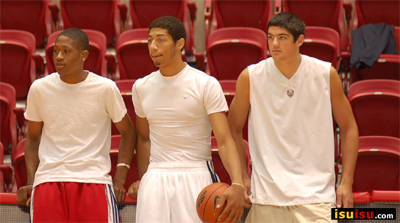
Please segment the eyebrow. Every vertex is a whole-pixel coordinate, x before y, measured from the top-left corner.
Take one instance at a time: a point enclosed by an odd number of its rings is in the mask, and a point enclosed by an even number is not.
[[[281,34],[277,34],[277,36],[283,36],[281,35],[288,36],[290,35],[286,33],[279,33]],[[270,33],[269,33],[266,35],[274,35]]]
[[[164,34],[158,34],[155,36],[167,36]],[[148,35],[148,37],[154,37],[152,35]]]

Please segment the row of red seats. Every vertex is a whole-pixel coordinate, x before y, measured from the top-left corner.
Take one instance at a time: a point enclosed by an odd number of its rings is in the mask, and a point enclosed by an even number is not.
[[[24,0],[17,1],[9,0],[3,0],[0,10],[1,20],[0,29],[13,29],[24,30],[34,34],[39,48],[45,47],[46,40],[52,32],[73,27],[84,29],[93,29],[101,32],[106,36],[108,48],[113,46],[117,37],[127,29],[148,28],[152,21],[160,16],[169,15],[176,17],[181,20],[184,24],[188,33],[186,51],[192,51],[194,44],[194,26],[197,8],[195,3],[187,0],[141,1],[143,0],[129,0],[128,5],[123,2],[116,0],[88,1],[62,0],[53,1],[49,0],[34,0],[36,1]],[[156,7],[163,10],[154,10]],[[58,17],[61,10],[61,18]],[[129,5],[129,17],[128,14],[128,7]],[[59,3],[59,9],[56,3]]]

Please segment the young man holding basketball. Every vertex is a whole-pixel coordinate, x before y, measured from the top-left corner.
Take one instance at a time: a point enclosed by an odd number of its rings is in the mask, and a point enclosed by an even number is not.
[[[117,87],[113,81],[83,69],[85,61],[89,54],[89,41],[87,35],[80,29],[72,28],[64,31],[57,37],[54,48],[53,61],[58,72],[37,80],[32,84],[28,96],[25,117],[29,122],[25,148],[25,156],[28,179],[28,185],[20,188],[17,195],[17,202],[31,206],[31,222],[120,222],[117,203],[124,202],[126,193],[124,186],[129,167],[133,156],[136,139],[135,129],[128,115],[123,100]],[[111,169],[111,163],[109,154],[111,142],[111,120],[122,135],[120,146],[117,168],[113,183],[109,173]]]
[[[241,173],[239,157],[229,129],[227,118],[225,113],[228,109],[221,87],[216,79],[191,67],[182,60],[181,52],[184,48],[186,36],[186,32],[183,23],[174,17],[166,16],[157,19],[150,25],[148,39],[148,46],[151,59],[159,70],[143,78],[137,80],[133,86],[133,101],[137,117],[136,122],[138,136],[137,153],[139,176],[140,181],[133,183],[129,190],[130,195],[137,198],[136,221],[140,223],[147,222],[151,223],[158,222],[201,222],[196,211],[196,199],[201,190],[208,185],[217,181],[211,162],[211,129],[218,142],[220,156],[232,180],[232,185],[224,194],[220,202],[227,206],[219,218],[227,222],[237,222],[243,214],[244,200],[244,188]]]
[[[358,129],[349,102],[344,94],[338,72],[328,63],[300,54],[300,47],[304,41],[305,23],[293,14],[285,12],[273,16],[268,25],[268,45],[272,57],[244,69],[237,80],[236,95],[232,102],[229,114],[229,123],[241,157],[243,177],[252,206],[246,222],[331,222],[331,208],[337,207],[348,208],[353,207],[352,184],[358,149]],[[342,179],[335,198],[334,143],[332,112],[340,128],[343,157]],[[242,137],[242,129],[249,113],[249,143],[252,162],[252,175],[250,180],[247,172],[243,170],[246,165],[246,158]]]

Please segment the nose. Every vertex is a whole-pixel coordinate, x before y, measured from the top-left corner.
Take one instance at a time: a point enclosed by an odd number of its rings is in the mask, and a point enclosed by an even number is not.
[[[273,40],[272,45],[273,43],[274,48],[275,47],[279,46],[278,38],[274,37]]]
[[[152,52],[156,52],[158,49],[156,42],[157,41],[151,41],[149,44],[149,50]]]
[[[62,60],[63,59],[63,55],[61,51],[58,52],[58,54],[57,52],[55,56],[56,60]]]

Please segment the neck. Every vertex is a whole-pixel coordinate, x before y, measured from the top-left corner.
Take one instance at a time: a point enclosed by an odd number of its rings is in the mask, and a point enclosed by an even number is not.
[[[173,76],[177,74],[181,71],[183,70],[186,65],[181,59],[180,61],[172,64],[170,64],[166,66],[160,67],[160,71],[163,76]]]
[[[287,78],[290,79],[295,73],[300,65],[301,61],[301,56],[299,53],[297,56],[284,60],[275,60],[274,58],[274,62],[279,71]]]
[[[79,75],[60,75],[60,79],[64,82],[70,84],[75,84],[79,83],[83,81],[87,78],[88,74],[88,72],[82,70]]]

